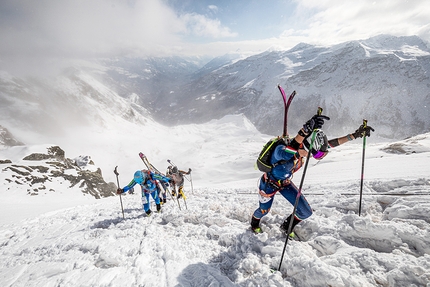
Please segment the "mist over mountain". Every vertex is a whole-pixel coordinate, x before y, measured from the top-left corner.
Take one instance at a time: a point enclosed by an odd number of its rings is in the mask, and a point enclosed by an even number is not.
[[[169,126],[191,123],[202,123],[231,114],[244,114],[261,132],[274,135],[282,133],[283,115],[283,104],[277,85],[281,85],[289,95],[294,89],[297,94],[291,106],[288,119],[289,132],[295,133],[307,119],[315,113],[319,105],[331,119],[324,127],[329,136],[337,136],[354,131],[365,117],[377,131],[377,135],[388,139],[399,139],[430,131],[429,107],[430,103],[430,50],[428,45],[418,37],[398,37],[382,35],[365,40],[352,41],[329,47],[320,47],[302,43],[287,51],[270,50],[260,54],[247,56],[235,53],[212,59],[202,57],[136,58],[99,59],[92,61],[79,61],[56,77],[17,77],[4,70],[0,74],[0,124],[14,134],[18,140],[28,143],[28,137],[38,142],[37,138],[43,136],[59,136],[77,126],[104,128],[109,118],[145,124],[150,118]]]

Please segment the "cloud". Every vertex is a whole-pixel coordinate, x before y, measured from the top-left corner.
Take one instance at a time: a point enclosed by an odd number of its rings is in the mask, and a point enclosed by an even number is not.
[[[300,20],[300,28],[295,32],[308,38],[310,43],[332,44],[357,39],[361,39],[371,37],[380,34],[388,34],[399,36],[417,35],[428,41],[430,32],[428,22],[430,18],[430,7],[426,0],[416,0],[412,1],[396,0],[380,0],[376,1],[372,0],[354,1],[332,0],[321,0],[317,1],[309,0],[296,1],[298,6],[294,18]]]
[[[218,7],[215,5],[209,5],[208,8],[209,10],[215,12],[215,13],[218,12]]]
[[[180,34],[186,31],[186,26],[171,8],[167,6],[160,0],[141,1],[95,0],[88,1],[80,0],[64,0],[60,1],[52,0],[29,1],[21,0],[2,0],[0,4],[0,63],[3,69],[12,69],[18,71],[42,70],[41,67],[46,66],[53,68],[54,64],[72,59],[81,59],[97,57],[108,57],[122,55],[151,55],[164,52],[169,53],[176,48],[181,41]]]
[[[61,62],[66,62],[70,59],[82,59],[98,57],[158,55],[162,56],[174,54],[207,54],[218,55],[239,49],[243,51],[253,50],[260,52],[274,45],[282,45],[288,48],[300,42],[315,44],[332,44],[355,39],[361,39],[384,33],[398,36],[409,35],[417,35],[430,42],[430,7],[425,0],[404,1],[400,0],[366,0],[353,2],[341,0],[296,0],[292,5],[289,1],[288,9],[294,9],[293,16],[286,18],[285,31],[277,37],[269,36],[265,39],[246,39],[243,31],[252,31],[254,23],[240,17],[221,2],[216,5],[205,5],[203,11],[209,12],[208,16],[192,11],[183,12],[168,5],[170,1],[160,0],[40,0],[36,1],[24,0],[1,0],[0,5],[0,68],[27,71],[33,70],[37,72],[43,67],[55,68]],[[253,6],[253,10],[245,14],[254,13],[262,6]],[[278,21],[270,22],[267,24],[280,26]],[[234,31],[224,23],[234,24]],[[240,32],[242,41],[238,41]]]
[[[170,27],[178,27],[177,19],[172,11],[161,4],[161,1],[138,1],[133,5],[129,5],[124,1],[106,1],[98,0],[86,1],[72,0],[52,1],[48,0],[34,1],[22,1],[4,0],[1,8],[16,12],[5,20],[1,20],[0,32],[1,38],[9,41],[3,41],[0,47],[2,54],[6,53],[10,55],[24,53],[33,53],[33,55],[83,56],[100,55],[120,52],[121,50],[142,49],[159,44],[165,44],[168,38],[173,37],[175,30]]]
[[[192,13],[190,14],[186,14],[181,16],[181,20],[186,23],[188,30],[187,32],[197,36],[208,37],[216,39],[219,38],[227,38],[236,37],[238,33],[231,32],[229,28],[222,26],[221,22],[217,19],[210,19],[204,16],[199,14]]]
[[[1,0],[0,5],[0,64],[3,69],[12,68],[16,70],[39,70],[43,66],[53,66],[53,62],[57,63],[71,59],[79,59],[128,55],[140,56],[173,54],[186,49],[187,44],[181,39],[187,35],[217,39],[222,38],[235,37],[236,33],[232,32],[221,24],[219,20],[213,20],[199,14],[180,14],[175,11],[162,0],[93,0],[89,1],[81,0],[40,0],[36,1],[18,0]],[[214,11],[217,7],[212,4],[209,8]]]

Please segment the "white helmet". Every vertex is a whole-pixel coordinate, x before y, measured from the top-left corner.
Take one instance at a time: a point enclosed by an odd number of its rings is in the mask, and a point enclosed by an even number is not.
[[[306,137],[303,142],[303,146],[306,151],[309,152],[314,132],[315,136],[313,142],[313,146],[311,150],[312,155],[315,159],[319,160],[323,158],[328,152],[328,141],[326,136],[322,130],[318,129]]]

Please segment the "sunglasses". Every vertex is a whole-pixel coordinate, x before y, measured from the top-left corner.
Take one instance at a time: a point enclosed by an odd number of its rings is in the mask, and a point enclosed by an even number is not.
[[[314,159],[320,160],[324,158],[328,153],[328,151],[312,151],[312,155]]]

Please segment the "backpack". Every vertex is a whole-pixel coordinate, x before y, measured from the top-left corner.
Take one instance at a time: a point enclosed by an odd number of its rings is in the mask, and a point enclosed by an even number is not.
[[[283,138],[278,136],[278,137],[270,139],[263,147],[263,148],[260,153],[256,162],[256,168],[261,171],[264,172],[270,172],[272,169],[274,167],[285,162],[285,160],[282,160],[272,165],[270,162],[271,158],[272,155],[276,147],[280,145],[286,145],[286,144]]]

